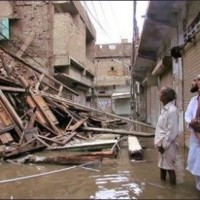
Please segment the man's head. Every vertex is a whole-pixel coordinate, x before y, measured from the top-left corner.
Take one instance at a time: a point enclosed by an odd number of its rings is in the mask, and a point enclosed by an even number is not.
[[[174,100],[175,98],[176,100],[176,94],[175,90],[171,87],[167,86],[168,87],[163,87],[160,92],[160,101],[165,105],[169,102]]]
[[[197,75],[196,79],[197,89],[198,93],[200,93],[200,89],[199,91],[200,87],[200,74],[198,75]]]
[[[198,90],[197,81],[197,77],[195,77],[192,82],[191,85],[191,87],[190,92],[193,93],[197,92]]]

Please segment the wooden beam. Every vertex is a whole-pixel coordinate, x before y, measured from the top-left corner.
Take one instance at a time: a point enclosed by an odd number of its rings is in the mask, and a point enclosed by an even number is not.
[[[6,97],[2,91],[1,89],[0,91],[0,98],[3,103],[5,107],[8,111],[14,120],[16,124],[20,127],[21,130],[25,129],[24,128],[23,124],[20,118],[16,112],[13,108],[9,101],[8,101]]]
[[[113,114],[105,112],[105,111],[100,110],[85,106],[74,102],[61,97],[57,97],[54,95],[52,95],[48,93],[41,91],[38,92],[42,95],[42,96],[54,99],[56,101],[64,102],[64,103],[78,107],[83,108],[89,111],[92,111],[96,112],[109,116],[116,118],[121,119],[128,122],[133,122],[131,123],[137,124],[150,128],[154,129],[156,128],[148,124],[138,121],[123,117]]]
[[[0,49],[2,50],[9,55],[14,58],[18,61],[22,63],[28,67],[34,70],[40,74],[43,74],[44,73],[44,75],[48,78],[55,83],[60,84],[58,85],[63,85],[64,88],[69,91],[73,94],[78,95],[76,96],[80,95],[75,91],[65,85],[64,85],[59,81],[55,79],[51,76],[48,75],[38,68],[34,66],[31,65],[21,58],[18,57],[13,53],[6,49],[0,45]]]
[[[15,92],[25,92],[25,89],[23,88],[12,87],[4,86],[0,86],[0,89],[4,91]]]
[[[137,138],[138,137],[132,136],[128,136],[128,148],[129,156],[131,159],[138,160],[142,160],[143,155],[143,151],[141,146]]]
[[[85,127],[80,128],[84,131],[90,131],[104,133],[110,133],[124,135],[129,135],[141,137],[153,137],[156,135],[153,133],[147,133],[143,132],[129,131],[123,130],[117,129],[119,130],[113,129],[107,129],[101,128]]]

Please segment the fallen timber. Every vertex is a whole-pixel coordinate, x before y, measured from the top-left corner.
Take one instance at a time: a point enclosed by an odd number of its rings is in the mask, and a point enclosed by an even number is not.
[[[128,136],[128,150],[129,156],[131,160],[142,160],[143,156],[143,151],[141,146],[137,138],[138,137],[132,136]]]
[[[129,136],[127,135],[142,137],[153,137],[156,135],[153,133],[146,133],[142,132],[130,131],[123,130],[117,129],[119,130],[99,128],[87,127],[83,127],[82,130],[87,131],[91,131],[105,133],[111,133],[116,134],[125,135]]]
[[[98,109],[96,109],[78,104],[69,100],[63,99],[65,98],[55,96],[48,93],[46,93],[42,91],[34,91],[39,93],[44,97],[46,97],[54,99],[54,100],[63,102],[70,105],[77,106],[81,108],[83,108],[89,111],[92,111],[97,112],[101,114],[105,114],[105,115],[120,119],[124,120],[125,121],[134,123],[140,125],[144,126],[154,129],[156,128],[148,124],[138,121],[123,117],[109,113],[106,112]]]
[[[74,155],[56,156],[43,156],[29,155],[22,158],[16,159],[12,162],[21,163],[30,163],[47,164],[52,164],[69,165],[76,165],[85,164],[89,162],[96,161],[102,161],[103,157],[99,155],[91,155],[93,156],[87,155]],[[9,160],[8,160],[9,162],[11,161]]]
[[[87,164],[88,162],[95,161],[101,161],[102,163],[103,158],[114,158],[117,156],[117,152],[113,150],[109,150],[105,151],[92,152],[80,153],[68,153],[63,156],[56,156],[58,155],[50,156],[45,156],[29,155],[15,159],[6,159],[7,162],[16,163],[22,163],[20,164],[29,163],[48,164],[53,164],[68,165]]]
[[[12,57],[23,64],[16,63],[13,68],[8,68],[9,64],[5,62],[0,63],[1,70],[5,69],[3,75],[4,75],[0,80],[0,99],[3,109],[0,113],[0,118],[5,119],[5,123],[2,119],[3,124],[0,128],[0,147],[5,146],[9,151],[2,151],[3,158],[16,157],[24,153],[42,149],[49,149],[54,150],[69,149],[71,150],[78,149],[82,151],[86,149],[104,149],[118,143],[118,141],[114,139],[110,139],[99,141],[94,138],[94,135],[100,135],[100,133],[110,134],[117,134],[121,136],[154,137],[154,133],[141,132],[106,128],[109,124],[113,127],[116,123],[123,125],[124,121],[154,129],[154,127],[148,124],[105,112],[104,111],[85,106],[74,102],[61,96],[61,93],[64,86],[58,81],[29,64],[22,59],[8,53]],[[112,155],[114,149],[112,148],[107,155],[108,157]],[[102,156],[103,151],[91,156]],[[50,80],[52,84],[44,82],[45,78]],[[78,94],[68,88],[66,89],[73,94]],[[56,88],[56,84],[60,85],[60,87]],[[56,94],[51,92],[52,89]],[[12,69],[16,66],[16,70]],[[9,121],[6,117],[9,116]],[[45,89],[50,88],[51,90]]]
[[[112,139],[108,140],[98,140],[88,141],[77,143],[72,143],[74,144],[67,143],[66,145],[53,147],[48,147],[47,150],[62,150],[66,149],[69,150],[69,149],[73,151],[82,150],[82,151],[85,150],[95,150],[93,149],[98,150],[96,149],[101,150],[105,148],[110,148],[117,143],[118,143],[118,140],[115,140]]]
[[[34,70],[40,74],[44,74],[45,76],[51,80],[55,81],[54,82],[59,84],[66,88],[67,90],[76,95],[78,95],[78,93],[65,85],[64,85],[60,82],[52,77],[45,73],[41,70],[37,68],[32,65],[31,65],[24,60],[14,54],[0,45],[0,49],[7,53],[9,55],[22,63],[30,68]]]

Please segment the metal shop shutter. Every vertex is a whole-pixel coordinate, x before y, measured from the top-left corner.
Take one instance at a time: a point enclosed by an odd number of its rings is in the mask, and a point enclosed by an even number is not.
[[[190,92],[191,84],[191,82],[194,78],[196,75],[200,74],[200,41],[197,41],[196,44],[189,47],[185,49],[185,52],[183,56],[183,101],[184,111],[186,111],[188,104],[190,100],[190,99],[195,95]]]
[[[147,108],[146,110],[147,114],[146,112],[147,116],[146,114],[147,118],[147,122],[150,123],[151,123],[151,88],[148,87],[147,90],[147,95],[146,108]]]
[[[150,105],[151,109],[151,124],[154,126],[156,126],[158,118],[160,111],[159,113],[160,108],[159,103],[160,102],[158,94],[157,86],[153,86],[152,88],[151,86],[151,107]]]
[[[147,99],[146,104],[147,110],[146,108],[147,114],[146,112],[147,116],[147,122],[154,126],[156,126],[156,125],[160,111],[158,110],[160,110],[160,106],[159,104],[160,102],[158,94],[157,86],[151,86],[147,88]]]

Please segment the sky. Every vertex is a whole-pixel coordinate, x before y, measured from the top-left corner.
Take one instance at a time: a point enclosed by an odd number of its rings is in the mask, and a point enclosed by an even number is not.
[[[132,42],[133,30],[133,1],[82,1],[83,6],[86,10],[93,24],[96,31],[96,44],[103,44],[120,43],[122,39],[128,39],[128,42]],[[144,16],[146,12],[149,1],[137,1],[136,14],[137,23],[139,28],[139,32],[141,34],[144,20]]]

